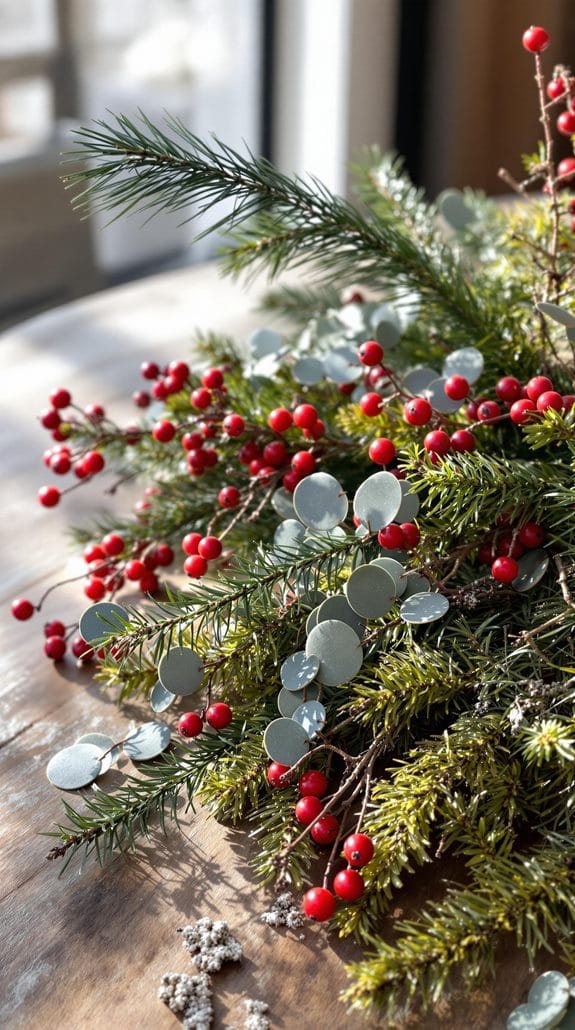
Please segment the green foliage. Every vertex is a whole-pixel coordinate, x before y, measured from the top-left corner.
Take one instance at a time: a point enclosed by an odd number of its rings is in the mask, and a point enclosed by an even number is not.
[[[266,423],[271,408],[315,403],[327,426],[320,440],[307,443],[295,427],[282,436],[290,452],[310,446],[320,469],[338,477],[349,498],[375,467],[366,454],[373,437],[390,436],[398,450],[398,464],[419,496],[421,543],[401,559],[451,602],[446,618],[428,625],[409,625],[399,615],[399,600],[385,617],[368,621],[363,668],[350,683],[322,690],[329,718],[311,751],[308,763],[329,773],[328,810],[373,836],[376,851],[365,871],[366,892],[356,905],[339,906],[334,921],[342,935],[354,934],[371,952],[352,968],[347,1001],[358,1009],[381,1007],[393,1018],[415,1003],[433,1004],[458,973],[471,985],[492,969],[499,936],[511,930],[530,958],[559,934],[566,963],[573,964],[574,877],[572,836],[575,799],[575,521],[573,517],[574,411],[540,413],[520,428],[503,411],[498,423],[473,426],[478,449],[432,461],[422,446],[426,431],[403,421],[402,371],[419,362],[441,371],[444,358],[455,346],[475,346],[486,361],[474,395],[491,397],[500,375],[548,373],[562,394],[572,390],[574,359],[563,330],[533,308],[540,298],[572,307],[572,248],[566,200],[501,207],[468,190],[463,196],[475,218],[463,231],[448,228],[405,174],[400,159],[369,151],[357,172],[361,209],[333,195],[317,181],[283,175],[263,159],[239,153],[217,140],[204,143],[173,119],[163,128],[121,117],[78,132],[79,153],[90,165],[68,177],[81,205],[121,212],[171,210],[212,214],[213,227],[231,236],[224,264],[233,273],[311,266],[311,285],[275,289],[264,299],[263,310],[289,318],[296,329],[273,376],[258,375],[235,341],[208,335],[196,341],[202,360],[226,365],[226,395],[205,414],[192,409],[187,388],[167,398],[166,413],[177,425],[177,448],[156,444],[146,426],[135,446],[118,427],[71,426],[75,445],[101,448],[121,477],[146,476],[159,491],[138,519],[101,519],[95,530],[77,532],[80,541],[119,527],[128,547],[148,555],[161,539],[176,546],[188,531],[217,532],[233,552],[211,578],[130,610],[124,631],[104,638],[106,656],[96,676],[124,697],[149,694],[160,658],[173,643],[193,646],[205,661],[205,690],[232,701],[235,719],[224,733],[202,735],[187,749],[178,747],[111,795],[96,792],[79,811],[68,805],[51,857],[107,857],[178,813],[178,798],[197,799],[218,819],[250,826],[256,872],[265,880],[290,878],[297,887],[310,882],[315,852],[308,835],[294,820],[295,787],[276,792],[267,785],[261,732],[275,716],[281,662],[306,644],[306,621],[322,595],[341,593],[355,565],[380,553],[375,534],[357,537],[350,512],[341,536],[317,533],[288,555],[273,549],[273,534],[280,518],[269,502],[286,469],[248,478],[238,459],[243,442],[278,440]],[[346,319],[339,289],[356,282],[375,290],[378,301],[394,304],[400,340],[384,356],[392,371],[381,415],[369,419],[327,379],[307,388],[292,375],[302,327],[325,354],[342,343],[354,348],[366,335]],[[497,547],[510,525],[514,542],[525,522],[540,522],[550,567],[531,591],[497,583],[479,557],[482,543]],[[382,918],[414,874],[433,873],[438,899],[384,939]],[[220,461],[198,480],[183,471],[179,436],[209,419]],[[221,430],[227,403],[246,420],[245,434],[237,441]],[[447,416],[436,412],[431,425],[450,432],[470,424],[462,409]],[[229,483],[242,488],[238,510],[218,508],[218,491]],[[443,856],[460,866],[462,885],[444,887]],[[336,842],[326,870],[327,883],[337,866],[340,842]],[[227,214],[215,206],[232,198]]]

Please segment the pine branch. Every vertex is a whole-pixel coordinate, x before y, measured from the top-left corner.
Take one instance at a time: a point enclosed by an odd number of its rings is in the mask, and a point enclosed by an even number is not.
[[[398,293],[414,290],[439,313],[448,316],[458,330],[479,340],[498,339],[502,332],[501,315],[478,296],[460,268],[456,253],[443,243],[429,252],[392,222],[365,219],[355,207],[330,193],[319,181],[285,177],[267,161],[249,153],[242,155],[214,137],[211,145],[196,137],[176,119],[168,119],[164,132],[142,115],[139,126],[124,116],[116,116],[115,123],[97,122],[94,127],[77,131],[78,149],[73,158],[90,162],[88,168],[68,174],[68,185],[84,187],[77,196],[77,207],[114,211],[117,217],[128,211],[183,210],[194,200],[195,207],[188,220],[211,212],[221,201],[232,201],[231,211],[214,215],[212,223],[201,235],[224,229],[228,234],[249,223],[227,260],[228,271],[241,272],[263,263],[274,276],[288,265],[315,264],[328,283],[347,278],[380,288],[392,285]]]
[[[438,1000],[456,971],[461,973],[468,988],[475,985],[493,970],[495,950],[501,934],[511,930],[531,961],[540,948],[550,949],[555,935],[570,938],[575,917],[575,851],[571,837],[554,835],[543,846],[525,854],[517,853],[512,858],[498,857],[477,870],[475,887],[449,889],[443,902],[429,905],[418,920],[399,924],[396,945],[390,945],[380,941],[372,956],[347,968],[355,983],[344,993],[345,1000],[355,1009],[382,1008],[391,1017],[403,1015],[417,996],[424,1009]]]

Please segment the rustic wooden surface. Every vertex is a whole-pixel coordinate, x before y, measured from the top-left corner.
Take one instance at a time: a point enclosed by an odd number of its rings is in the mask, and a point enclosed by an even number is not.
[[[73,742],[80,733],[97,730],[121,738],[132,724],[150,717],[146,707],[132,704],[122,711],[68,659],[55,665],[42,656],[43,618],[64,616],[70,622],[83,604],[77,585],[48,600],[41,617],[19,624],[9,616],[8,601],[20,595],[37,600],[48,583],[78,570],[78,561],[65,546],[66,525],[92,515],[102,496],[96,485],[74,492],[56,510],[43,510],[34,499],[38,487],[49,480],[40,457],[49,437],[34,420],[53,386],[67,385],[80,405],[99,400],[118,418],[130,410],[125,400],[139,386],[138,369],[141,360],[189,356],[189,338],[195,328],[215,328],[241,338],[262,319],[252,311],[255,296],[221,279],[211,266],[161,276],[104,293],[38,317],[0,337],[2,377],[1,427],[3,470],[1,521],[2,600],[0,702],[1,817],[0,822],[0,1027],[140,1030],[177,1027],[176,1018],[155,996],[163,971],[195,972],[175,929],[204,915],[227,920],[245,948],[245,962],[215,975],[215,1028],[244,1025],[246,996],[268,1002],[272,1026],[289,1030],[374,1027],[376,1022],[346,1013],[337,996],[346,983],[344,962],[360,957],[358,949],[313,925],[297,932],[276,931],[261,924],[259,916],[272,899],[253,881],[246,860],[250,845],[245,833],[232,832],[199,816],[184,819],[184,831],[144,842],[133,859],[117,862],[104,871],[92,865],[82,871],[75,867],[59,879],[57,866],[44,860],[51,843],[41,836],[62,815],[62,795],[46,781],[45,765],[55,751]],[[411,1024],[433,1028],[500,1028],[507,1014],[523,997],[534,976],[511,943],[500,951],[496,985],[467,1000],[464,996]],[[434,889],[425,871],[407,891],[407,904],[417,909]],[[389,925],[406,910],[398,905],[389,915]],[[551,956],[537,971],[554,966]]]

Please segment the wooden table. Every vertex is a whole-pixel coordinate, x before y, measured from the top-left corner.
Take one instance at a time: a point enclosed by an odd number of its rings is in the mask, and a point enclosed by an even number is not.
[[[246,862],[246,834],[230,831],[199,815],[184,819],[183,829],[141,844],[134,859],[117,861],[104,872],[92,864],[82,872],[76,865],[59,879],[57,866],[45,860],[51,843],[39,835],[62,816],[62,795],[46,780],[45,767],[52,754],[84,732],[96,730],[121,738],[132,723],[150,718],[147,706],[131,703],[122,711],[69,658],[55,665],[42,656],[43,616],[75,619],[82,603],[80,588],[71,587],[49,599],[41,616],[20,624],[9,616],[8,603],[18,595],[37,600],[48,584],[79,568],[64,538],[67,525],[89,519],[102,496],[97,486],[73,492],[58,508],[46,511],[35,501],[36,489],[50,480],[40,458],[49,438],[34,418],[54,386],[66,385],[80,405],[99,400],[118,419],[130,412],[129,395],[142,384],[137,372],[141,360],[188,357],[190,336],[195,329],[216,329],[242,338],[265,319],[252,313],[256,296],[220,278],[213,265],[168,274],[98,294],[22,324],[0,338],[2,377],[1,432],[4,469],[2,497],[2,599],[4,606],[0,652],[0,741],[2,768],[0,878],[0,1027],[141,1030],[147,1028],[177,1030],[176,1018],[155,996],[164,971],[195,972],[175,929],[202,916],[226,919],[245,949],[242,967],[230,966],[214,977],[216,1028],[244,1025],[243,997],[260,998],[269,1003],[272,1026],[289,1030],[372,1027],[376,1024],[346,1013],[337,996],[346,983],[343,963],[360,956],[352,942],[339,941],[320,926],[307,926],[304,934],[271,930],[259,918],[271,899],[254,881]],[[502,1028],[505,1014],[522,999],[533,976],[511,947],[502,950],[496,987],[423,1018],[420,1027]],[[423,903],[429,890],[425,872],[409,892],[414,905]],[[538,969],[553,967],[552,958]]]

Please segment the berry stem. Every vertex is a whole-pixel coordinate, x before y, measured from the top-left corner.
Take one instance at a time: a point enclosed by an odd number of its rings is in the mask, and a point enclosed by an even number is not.
[[[547,283],[544,294],[544,299],[548,300],[552,297],[556,297],[558,291],[559,279],[557,267],[557,258],[560,220],[556,176],[553,158],[554,148],[554,143],[549,115],[547,109],[544,78],[540,53],[535,53],[535,66],[536,70],[535,79],[537,86],[540,109],[540,121],[543,127],[545,142],[547,183],[552,211],[552,236],[549,250],[550,266],[547,276]]]

